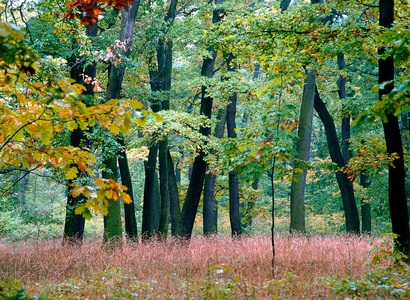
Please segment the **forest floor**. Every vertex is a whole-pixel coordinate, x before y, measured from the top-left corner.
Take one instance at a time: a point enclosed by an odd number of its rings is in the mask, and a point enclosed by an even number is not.
[[[397,299],[410,297],[410,267],[394,262],[396,254],[391,251],[391,240],[387,237],[333,235],[329,236],[283,236],[275,236],[275,256],[274,275],[272,271],[272,253],[271,238],[262,236],[251,236],[236,240],[226,237],[194,237],[189,244],[182,244],[175,241],[138,243],[125,243],[120,247],[105,250],[97,240],[86,240],[81,248],[73,246],[62,246],[61,241],[41,241],[9,242],[0,239],[0,298],[21,297],[12,299],[303,299],[368,298]]]

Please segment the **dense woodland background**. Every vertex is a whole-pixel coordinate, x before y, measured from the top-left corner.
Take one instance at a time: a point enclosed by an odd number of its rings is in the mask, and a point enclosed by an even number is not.
[[[64,238],[82,240],[84,228],[84,216],[87,235],[103,234],[106,240],[121,236],[123,229],[129,238],[173,235],[190,237],[193,229],[196,233],[230,232],[235,235],[269,232],[274,209],[276,232],[295,231],[314,233],[355,232],[390,232],[388,168],[399,161],[407,165],[409,147],[408,74],[409,46],[408,2],[396,1],[395,22],[387,25],[377,18],[385,11],[376,3],[327,2],[321,3],[264,1],[252,3],[231,1],[205,2],[190,1],[181,3],[175,0],[170,2],[50,1],[2,1],[2,35],[4,51],[2,55],[2,126],[9,127],[2,131],[1,235],[14,239],[59,237],[64,226]],[[386,149],[382,123],[399,125],[403,153]],[[409,173],[392,180],[392,190],[404,190],[398,182],[406,182],[405,194],[391,196],[403,213],[409,193]],[[380,80],[388,71],[379,71],[379,62],[387,61],[391,56],[396,64],[394,88]],[[116,186],[111,190],[96,178],[118,181],[129,189]],[[133,201],[120,207],[118,190],[128,203],[127,192]],[[392,129],[386,129],[387,137],[394,136]],[[77,151],[75,155],[66,155],[64,151]],[[104,229],[100,212],[105,216]]]
[[[0,0],[0,297],[94,299],[107,296],[111,299],[157,298],[232,299],[368,297],[394,298],[410,296],[408,264],[410,249],[409,210],[410,180],[409,159],[410,141],[410,5],[407,0],[321,1],[149,0],[96,0],[50,1]]]

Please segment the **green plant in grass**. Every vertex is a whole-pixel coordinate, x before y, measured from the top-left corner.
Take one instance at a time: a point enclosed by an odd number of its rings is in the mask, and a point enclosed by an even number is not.
[[[392,264],[396,264],[408,260],[408,256],[400,252],[396,249],[393,248],[394,240],[398,238],[398,234],[387,234],[385,233],[381,235],[381,239],[375,241],[371,241],[370,244],[373,248],[370,252],[371,256],[371,264],[374,265],[385,263]]]

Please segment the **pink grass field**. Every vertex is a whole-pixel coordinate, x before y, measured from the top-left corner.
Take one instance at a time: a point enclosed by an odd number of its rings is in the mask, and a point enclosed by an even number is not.
[[[360,278],[369,270],[368,264],[371,236],[349,236],[337,235],[308,237],[298,236],[276,236],[275,241],[276,254],[275,263],[275,278],[271,270],[272,252],[270,237],[258,236],[244,237],[240,240],[233,240],[229,237],[194,237],[189,244],[183,245],[174,241],[160,242],[156,241],[136,244],[126,243],[109,251],[101,246],[101,241],[86,240],[81,248],[72,246],[62,246],[61,241],[31,241],[10,243],[0,240],[0,281],[10,285],[18,281],[25,290],[27,295],[42,295],[47,299],[219,299],[272,299],[276,298],[297,299],[301,298],[324,299],[337,297],[328,284],[333,278],[353,277]]]

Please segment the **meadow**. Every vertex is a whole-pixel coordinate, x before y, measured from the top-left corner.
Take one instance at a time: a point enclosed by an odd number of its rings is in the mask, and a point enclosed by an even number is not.
[[[229,236],[194,237],[188,245],[170,239],[165,242],[155,241],[144,243],[126,243],[109,249],[102,247],[100,240],[86,239],[82,247],[61,245],[61,240],[8,242],[0,240],[0,298],[11,299],[340,299],[347,298],[402,299],[410,297],[410,274],[408,266],[397,261],[397,255],[391,249],[391,240],[388,236],[382,237],[334,235],[328,236],[301,236],[279,235],[275,237],[275,265],[272,271],[272,248],[270,238],[265,236],[249,236],[235,241]]]

